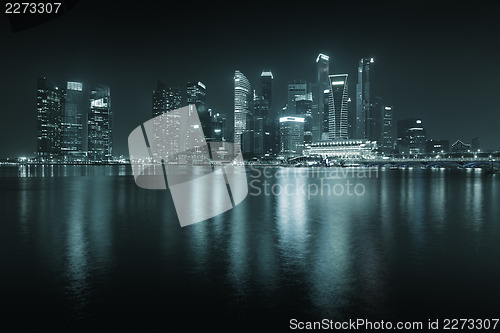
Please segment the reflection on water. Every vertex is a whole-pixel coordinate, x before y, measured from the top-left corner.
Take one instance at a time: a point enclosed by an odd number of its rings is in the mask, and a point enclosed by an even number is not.
[[[226,313],[228,318],[245,323],[252,318],[274,321],[293,317],[315,319],[330,318],[338,320],[360,317],[385,319],[407,317],[417,320],[454,314],[467,313],[487,314],[495,308],[499,293],[496,282],[500,279],[500,227],[498,223],[500,195],[500,176],[487,176],[475,170],[432,169],[382,170],[372,177],[358,178],[352,174],[337,180],[327,179],[331,187],[349,180],[354,184],[362,184],[366,191],[363,195],[313,195],[295,190],[292,195],[249,195],[245,201],[231,210],[204,222],[180,228],[169,191],[150,191],[136,187],[128,167],[23,166],[15,169],[0,168],[0,185],[1,207],[5,214],[0,228],[1,256],[3,267],[2,285],[3,305],[8,304],[12,318],[26,312],[39,315],[52,322],[40,309],[47,306],[47,313],[57,313],[63,322],[99,322],[105,318],[136,320],[153,320],[149,313],[162,313],[158,318],[182,321],[187,310],[211,318],[217,318],[216,313]],[[282,177],[267,177],[277,170],[273,169],[255,179],[283,189],[307,188],[315,183],[319,190],[326,180],[309,169],[302,169]],[[191,197],[192,209],[197,209],[197,202],[203,199],[195,189]]]

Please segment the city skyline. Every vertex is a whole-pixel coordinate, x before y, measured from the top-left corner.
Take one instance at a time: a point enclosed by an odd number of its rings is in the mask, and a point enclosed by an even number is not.
[[[170,84],[201,81],[207,86],[207,103],[216,112],[225,113],[232,120],[232,77],[235,69],[240,69],[252,83],[257,83],[262,69],[272,71],[274,78],[273,104],[275,110],[283,106],[286,99],[286,83],[295,80],[315,81],[315,59],[320,52],[330,56],[330,73],[347,73],[350,78],[349,96],[354,102],[356,72],[359,59],[373,56],[377,66],[377,73],[385,73],[379,84],[378,92],[386,104],[394,106],[396,119],[419,117],[425,120],[428,138],[469,141],[478,136],[484,149],[500,149],[500,137],[495,125],[499,119],[495,98],[496,85],[494,73],[498,67],[492,42],[497,23],[486,4],[470,8],[463,5],[399,5],[395,3],[360,2],[364,9],[355,16],[354,5],[340,4],[338,10],[346,15],[337,18],[335,25],[339,33],[331,34],[331,26],[306,15],[302,21],[300,10],[276,5],[250,8],[243,14],[233,18],[229,13],[240,12],[235,8],[208,18],[202,15],[203,5],[192,13],[194,23],[181,32],[175,26],[183,20],[175,18],[168,22],[161,21],[159,15],[145,9],[135,12],[127,8],[119,9],[90,1],[80,3],[69,13],[53,21],[22,32],[12,33],[4,16],[0,35],[6,46],[2,57],[6,79],[1,85],[4,119],[0,125],[1,157],[31,155],[36,149],[36,141],[30,133],[36,132],[36,97],[27,92],[35,91],[36,77],[46,76],[56,81],[101,82],[111,87],[113,96],[115,155],[126,154],[126,138],[131,129],[151,116],[151,93],[158,79]],[[235,47],[236,34],[225,28],[239,25],[245,31],[262,37],[240,39],[240,47]],[[299,34],[303,37],[299,43],[297,34],[288,33],[286,27],[294,22],[304,28]],[[182,36],[197,31],[196,47]],[[158,38],[166,38],[170,42],[159,46]],[[256,18],[262,12],[266,12],[258,26]],[[88,27],[89,16],[96,24]],[[23,122],[16,121],[18,114],[22,114]],[[37,52],[48,48],[55,52]],[[100,31],[105,38],[95,38]],[[94,6],[100,6],[97,14]],[[88,52],[97,49],[101,52]]]

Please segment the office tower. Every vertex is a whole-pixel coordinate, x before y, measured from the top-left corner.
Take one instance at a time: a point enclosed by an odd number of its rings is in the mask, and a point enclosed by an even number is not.
[[[305,117],[296,117],[286,116],[280,118],[280,154],[287,157],[292,157],[301,156],[303,152],[304,144],[304,129]]]
[[[44,77],[37,80],[37,156],[42,160],[59,156],[61,145],[61,119],[62,115],[61,104],[62,95],[58,87]]]
[[[97,162],[104,162],[112,160],[112,114],[110,92],[110,88],[105,85],[97,85],[90,90],[89,103],[90,108],[89,109],[87,127],[88,125],[88,157],[90,161]]]
[[[216,141],[218,142],[227,140],[226,118],[226,114],[218,113],[215,112],[211,109],[207,109],[210,116],[210,128],[209,132],[205,134],[206,140],[209,141]]]
[[[234,143],[241,146],[242,140],[242,134],[247,131],[251,131],[252,113],[252,101],[253,95],[250,83],[244,74],[240,71],[236,69],[234,76]],[[246,140],[248,144],[250,140]]]
[[[329,113],[329,60],[329,56],[320,53],[316,59],[316,81],[311,85],[311,89],[313,101],[312,106],[312,140],[315,142],[324,139],[328,139]]]
[[[373,133],[372,112],[374,100],[373,81],[373,66],[374,62],[373,58],[362,58],[359,63],[358,70],[358,82],[356,86],[356,127],[354,133],[356,139],[364,139],[375,140]]]
[[[404,154],[420,154],[426,152],[426,131],[424,127],[421,119],[413,118],[398,121],[398,125],[397,134],[398,138],[397,140],[399,153]]]
[[[293,116],[297,115],[296,110],[296,100],[297,96],[301,96],[307,94],[308,90],[307,83],[308,82],[299,80],[295,80],[288,83],[288,90],[287,107],[285,113],[281,116]]]
[[[254,110],[253,114],[254,144],[254,155],[257,157],[271,156],[276,155],[278,150],[279,132],[275,119],[276,115],[272,107],[272,93],[273,75],[271,71],[262,71],[260,78],[260,89],[256,92],[254,92]]]
[[[83,146],[83,120],[84,110],[86,110],[86,102],[84,98],[83,85],[81,82],[68,82],[66,84],[66,89],[64,93],[64,100],[62,110],[62,121],[61,125],[62,129],[61,152],[64,158],[69,160],[78,158],[82,159],[84,157]]]
[[[153,105],[152,116],[155,117],[164,113],[168,111],[176,109],[182,107],[182,97],[180,88],[176,87],[168,86],[162,81],[157,81],[157,88],[153,91],[152,95]]]
[[[208,112],[208,108],[206,104],[206,86],[202,82],[198,81],[199,82],[188,82],[186,92],[187,92],[186,99],[187,104],[195,104],[203,130],[205,134],[208,134],[208,129],[210,126],[210,116]]]
[[[273,110],[272,97],[273,75],[271,71],[262,71],[260,79],[261,79],[260,95],[265,103],[261,107],[261,116],[266,117],[273,119],[277,116],[276,115]]]
[[[348,139],[348,81],[347,83],[348,74],[329,75],[330,90],[329,113],[328,137],[330,140],[337,139]]]
[[[187,82],[187,104],[195,104],[197,109],[199,113],[207,111],[206,106],[206,86],[202,82],[198,81],[199,82]]]
[[[385,155],[392,153],[394,140],[393,135],[393,107],[388,105],[381,105],[382,113],[382,130],[380,139],[378,142],[380,147],[380,151]]]
[[[254,154],[257,156],[264,156],[264,130],[265,121],[268,117],[267,116],[269,110],[268,106],[268,102],[263,96],[257,95],[254,91],[254,99],[253,103],[254,107],[254,119],[253,123],[254,131]]]
[[[312,93],[307,93],[309,94],[301,95],[296,97],[296,111],[298,117],[304,117],[304,144],[308,144],[312,143]]]

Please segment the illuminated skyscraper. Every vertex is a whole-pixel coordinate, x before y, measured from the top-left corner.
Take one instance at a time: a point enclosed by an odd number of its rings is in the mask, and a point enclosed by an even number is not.
[[[373,70],[374,58],[363,58],[359,61],[358,72],[358,82],[356,86],[356,125],[354,133],[356,139],[364,139],[375,140],[373,130],[373,109],[375,101],[374,99],[373,84]]]
[[[399,152],[403,154],[421,154],[426,152],[426,131],[423,125],[422,119],[412,118],[398,121],[397,128],[397,132],[398,140],[397,138]]]
[[[304,131],[305,117],[291,117],[287,116],[285,117],[281,117],[279,121],[280,123],[280,154],[287,157],[291,157],[298,156],[302,155],[304,146]]]
[[[88,120],[87,124],[88,128],[88,157],[90,161],[99,162],[104,162],[112,160],[112,116],[110,92],[110,88],[105,85],[97,85],[92,89],[90,91]]]
[[[329,75],[330,85],[329,117],[328,133],[330,140],[337,139],[348,139],[348,81],[347,83],[348,74]]]
[[[234,75],[234,143],[238,145],[242,144],[242,135],[243,133],[251,130],[252,116],[252,102],[253,96],[250,83],[245,75],[237,69]],[[241,151],[245,151],[244,146]]]
[[[286,114],[282,114],[282,116],[293,116],[297,115],[296,106],[296,97],[306,95],[308,91],[307,82],[300,80],[295,80],[288,83],[288,96],[287,103]]]
[[[382,130],[381,137],[379,143],[380,149],[385,156],[391,153],[393,149],[394,138],[393,113],[393,106],[384,105],[381,107],[382,111]]]
[[[83,117],[86,106],[84,97],[83,86],[82,82],[67,82],[64,94],[64,101],[62,109],[62,121],[61,125],[62,129],[61,152],[65,159],[83,158]]]
[[[262,71],[260,79],[261,80],[260,95],[265,102],[264,109],[261,110],[261,116],[268,117],[274,119],[275,115],[273,111],[272,97],[273,75],[271,71]]]
[[[176,109],[182,107],[182,99],[181,92],[180,88],[168,86],[164,83],[162,81],[158,81],[156,90],[154,90],[152,95],[153,105],[152,116],[155,117],[164,113],[168,111]]]
[[[56,157],[60,154],[61,142],[61,135],[62,99],[61,91],[51,82],[45,78],[38,78],[37,83],[37,156],[41,159]]]
[[[312,108],[312,138],[313,142],[328,139],[329,131],[328,127],[329,123],[329,105],[328,107],[329,99],[329,56],[320,53],[316,59],[316,82],[311,85],[312,99],[313,97]]]

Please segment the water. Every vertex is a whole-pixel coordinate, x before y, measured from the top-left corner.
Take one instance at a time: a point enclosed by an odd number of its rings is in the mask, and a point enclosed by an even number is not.
[[[273,327],[278,331],[287,331],[290,319],[308,320],[369,318],[375,320],[410,320],[426,322],[436,318],[498,318],[500,306],[500,176],[486,176],[479,170],[439,169],[381,170],[360,178],[355,168],[335,179],[314,169],[248,169],[248,181],[253,181],[248,198],[232,210],[204,222],[180,228],[169,191],[143,190],[135,185],[128,166],[0,167],[0,206],[3,212],[0,227],[1,299],[1,324],[33,329],[49,327],[53,330],[78,329],[160,329],[164,331],[192,331],[214,327],[220,331],[241,331],[245,328]],[[349,195],[346,181],[351,183]]]

